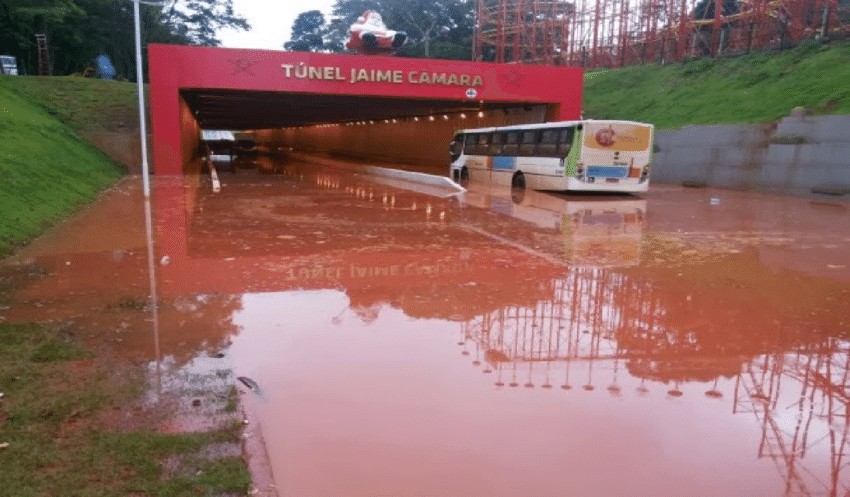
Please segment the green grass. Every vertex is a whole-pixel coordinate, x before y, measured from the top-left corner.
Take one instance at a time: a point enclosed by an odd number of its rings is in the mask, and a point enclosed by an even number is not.
[[[774,122],[786,117],[794,107],[807,107],[815,114],[850,114],[850,42],[834,42],[827,44],[810,40],[786,52],[761,52],[735,57],[702,59],[662,66],[653,64],[606,71],[589,71],[585,77],[584,114],[586,118],[626,119],[652,123],[661,129],[675,128],[691,124],[720,124]]]
[[[241,423],[236,422],[211,432],[183,434],[162,434],[152,430],[114,431],[110,426],[111,413],[127,409],[141,393],[144,385],[139,372],[117,372],[79,344],[72,329],[31,324],[0,324],[0,391],[5,392],[0,404],[0,443],[7,442],[9,447],[0,450],[0,495],[15,497],[58,495],[73,497],[144,495],[168,497],[199,495],[246,494],[250,486],[250,475],[239,457],[208,458],[199,454],[208,444],[237,443],[240,439]],[[165,459],[178,460],[177,470],[166,470]]]
[[[24,98],[76,131],[95,131],[138,130],[138,112],[137,87],[134,83],[110,81],[78,77],[47,77],[19,76],[0,78],[0,89],[6,89]]]
[[[224,407],[224,412],[232,413],[237,411],[238,405],[238,391],[235,386],[231,386],[228,390],[226,398],[226,403]]]
[[[18,94],[5,87],[16,77],[0,77],[0,168],[0,257],[8,255],[18,246],[38,235],[47,227],[64,218],[94,198],[98,192],[115,182],[123,174],[118,166],[89,143],[78,136],[73,130]]]

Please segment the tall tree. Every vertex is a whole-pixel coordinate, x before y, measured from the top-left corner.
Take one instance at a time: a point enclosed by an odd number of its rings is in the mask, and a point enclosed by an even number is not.
[[[33,73],[37,62],[37,55],[34,34],[46,32],[49,41],[54,74],[66,74],[83,71],[89,62],[98,55],[105,54],[111,58],[119,74],[135,80],[133,3],[129,0],[0,0],[0,53],[16,56],[24,73]],[[148,43],[162,43],[220,45],[215,31],[224,27],[249,28],[246,20],[234,12],[231,0],[169,0],[165,7],[142,4],[140,10],[143,24],[142,35],[143,50]]]
[[[163,22],[171,27],[174,32],[188,39],[191,44],[206,46],[218,46],[222,44],[215,34],[219,30],[225,28],[248,30],[250,26],[245,18],[237,15],[233,7],[233,0],[169,0],[163,11]]]
[[[316,52],[320,51],[324,48],[323,35],[325,28],[325,19],[323,14],[318,9],[300,13],[293,23],[290,40],[284,43],[284,48],[293,51]]]

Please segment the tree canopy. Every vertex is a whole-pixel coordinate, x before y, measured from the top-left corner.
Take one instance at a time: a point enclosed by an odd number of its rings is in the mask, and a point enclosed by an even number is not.
[[[290,41],[284,43],[284,48],[293,51],[321,51],[324,47],[323,37],[325,30],[325,19],[323,14],[318,10],[311,10],[300,14],[293,23]]]
[[[92,59],[101,54],[109,55],[119,75],[135,80],[133,4],[132,0],[0,0],[0,54],[16,56],[22,70],[28,74],[34,74],[38,61],[35,33],[46,33],[49,41],[53,74],[62,75],[83,71]],[[215,32],[222,28],[250,29],[247,21],[234,11],[232,0],[168,0],[164,6],[140,4],[142,23],[142,43],[169,43],[216,46],[220,44]]]

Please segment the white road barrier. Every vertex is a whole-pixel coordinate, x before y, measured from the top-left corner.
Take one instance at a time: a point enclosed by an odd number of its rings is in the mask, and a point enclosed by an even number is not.
[[[323,157],[318,157],[306,154],[294,153],[290,155],[296,159],[317,164],[357,171],[373,176],[385,178],[398,181],[398,183],[390,185],[406,189],[411,189],[434,196],[447,196],[467,191],[449,177],[418,172],[395,169],[391,168],[350,163]],[[421,185],[432,188],[411,188],[412,185]],[[391,183],[381,182],[387,184]]]

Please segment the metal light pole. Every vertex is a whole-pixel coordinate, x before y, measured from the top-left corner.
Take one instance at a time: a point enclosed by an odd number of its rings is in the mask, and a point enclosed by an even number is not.
[[[150,196],[149,168],[147,154],[146,111],[144,100],[144,87],[143,68],[141,46],[141,26],[139,0],[133,0],[134,8],[135,38],[136,64],[138,92],[139,110],[140,138],[144,196],[147,200]]]
[[[141,34],[140,3],[160,6],[163,4],[159,2],[136,0],[131,0],[134,5],[135,43],[136,66],[138,91],[139,113],[140,137],[142,168],[144,196],[147,200],[150,196],[150,190],[149,169],[147,153],[146,110],[144,98],[144,89],[143,66],[141,47]]]

